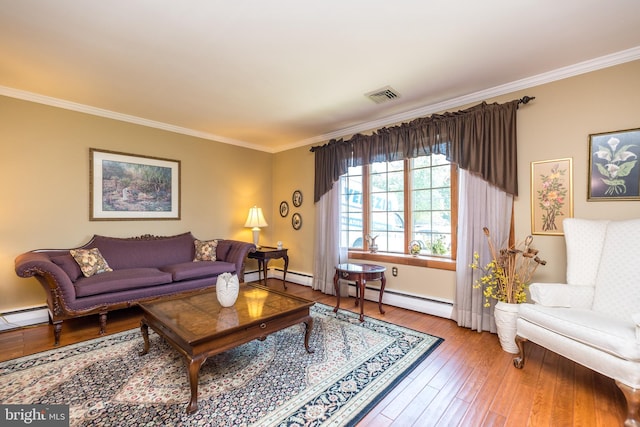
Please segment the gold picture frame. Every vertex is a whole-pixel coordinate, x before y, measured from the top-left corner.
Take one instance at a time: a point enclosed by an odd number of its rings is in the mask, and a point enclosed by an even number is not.
[[[127,220],[180,220],[180,161],[90,148],[90,221]]]
[[[531,226],[532,234],[547,235],[563,235],[562,219],[573,217],[573,163],[572,158],[557,159],[531,162]]]

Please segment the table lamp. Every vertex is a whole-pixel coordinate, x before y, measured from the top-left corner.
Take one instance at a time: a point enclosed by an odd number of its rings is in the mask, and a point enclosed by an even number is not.
[[[261,247],[258,244],[259,237],[260,227],[264,227],[268,226],[263,214],[262,209],[255,206],[250,208],[248,216],[244,227],[252,228],[253,236],[253,242],[257,247]]]

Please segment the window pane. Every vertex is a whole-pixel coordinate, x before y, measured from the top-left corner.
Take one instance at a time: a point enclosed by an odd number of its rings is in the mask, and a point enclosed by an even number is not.
[[[372,192],[387,192],[387,173],[377,173],[371,175],[371,186]]]
[[[430,210],[432,206],[432,195],[431,197],[432,190],[418,190],[413,192],[413,201],[412,199],[413,210],[416,211]]]
[[[432,163],[433,166],[440,165],[450,165],[445,156],[441,154],[435,154],[431,156],[430,156]]]
[[[369,227],[372,237],[376,237],[376,242],[379,251],[404,253],[404,161],[398,161],[387,163],[377,163],[371,167],[369,219],[370,219]]]
[[[344,246],[358,248],[363,248],[363,243],[364,225],[363,216],[364,212],[363,208],[362,167],[355,167],[349,168],[348,173],[341,178],[340,183],[341,187],[340,222],[340,231],[341,245]]]
[[[414,169],[412,177],[412,189],[419,189],[430,188],[431,184],[431,180],[430,169],[422,168],[418,169]]]
[[[419,168],[424,167],[431,166],[431,162],[432,156],[423,156],[412,159],[412,164],[413,168]]]
[[[372,241],[367,238],[374,238],[379,252],[407,254],[409,240],[421,241],[422,255],[451,257],[452,224],[451,213],[451,166],[442,154],[386,163],[380,162],[364,167],[350,168],[348,174],[341,178],[341,243],[355,249],[367,249]],[[405,217],[411,219],[409,234],[405,234]],[[409,165],[411,169],[405,175],[404,164]],[[405,188],[411,192],[406,196]],[[368,200],[368,205],[364,205],[364,199]],[[407,208],[411,211],[407,217]],[[409,181],[405,183],[405,176]]]
[[[440,166],[432,168],[432,186],[435,188],[450,187],[450,168],[447,164],[447,166]]]
[[[450,188],[446,187],[447,188],[440,188],[432,190],[432,209],[445,210],[443,209],[450,210],[451,205]]]
[[[418,240],[423,248],[421,254],[425,255],[450,256],[451,224],[451,212],[450,165],[442,155],[429,156],[430,162],[424,161],[422,157],[411,160],[411,180],[412,184],[411,201],[412,210],[411,214],[412,222],[412,227],[410,235],[412,240]]]

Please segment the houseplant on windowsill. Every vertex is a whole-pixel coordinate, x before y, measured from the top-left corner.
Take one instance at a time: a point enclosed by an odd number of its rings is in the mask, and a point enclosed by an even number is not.
[[[515,322],[517,318],[517,304],[526,302],[527,296],[527,287],[537,267],[547,263],[538,257],[538,251],[531,246],[533,238],[530,234],[525,240],[509,247],[497,250],[491,238],[489,229],[484,226],[483,230],[487,240],[492,260],[483,267],[479,265],[479,254],[474,251],[474,259],[470,267],[475,270],[480,270],[482,274],[474,283],[474,288],[481,288],[485,299],[484,307],[489,307],[491,298],[497,301],[494,311],[499,339],[504,350],[511,353],[517,353],[518,349],[515,343]]]

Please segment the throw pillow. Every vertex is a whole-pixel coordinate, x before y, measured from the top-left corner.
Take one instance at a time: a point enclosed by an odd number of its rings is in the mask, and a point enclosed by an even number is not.
[[[197,239],[194,240],[195,250],[195,256],[194,261],[216,261],[216,251],[218,240],[201,241]]]
[[[74,249],[69,251],[71,255],[79,265],[82,272],[85,277],[89,277],[98,274],[110,271],[114,271],[109,266],[107,262],[103,257],[98,248],[93,248],[91,249]]]

